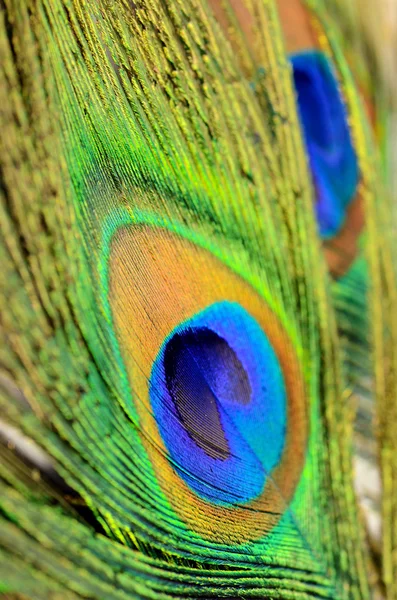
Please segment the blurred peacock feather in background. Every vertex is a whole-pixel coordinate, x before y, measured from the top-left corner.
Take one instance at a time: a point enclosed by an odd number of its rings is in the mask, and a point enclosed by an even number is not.
[[[1,326],[3,341],[0,358],[0,597],[37,599],[218,598],[397,598],[397,306],[395,228],[396,209],[391,180],[395,55],[382,47],[383,8],[332,0],[99,0],[4,0],[0,3],[1,223]],[[376,497],[378,471],[382,482],[382,500]],[[356,496],[352,458],[356,460]],[[374,29],[371,9],[379,15]]]

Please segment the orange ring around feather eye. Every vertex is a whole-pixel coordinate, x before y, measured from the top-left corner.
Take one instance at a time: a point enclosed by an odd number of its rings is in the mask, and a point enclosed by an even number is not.
[[[159,484],[174,511],[187,526],[205,539],[219,543],[238,544],[261,538],[275,526],[291,501],[303,468],[308,435],[308,426],[306,389],[297,355],[285,330],[278,318],[254,289],[210,252],[165,229],[139,225],[119,229],[112,240],[109,264],[109,299],[121,351],[129,379],[139,419],[141,440],[154,469]],[[250,313],[264,330],[277,356],[284,376],[287,398],[287,417],[286,440],[280,462],[267,479],[260,496],[245,505],[231,507],[216,505],[199,497],[180,477],[168,460],[167,451],[152,413],[148,386],[153,363],[166,336],[179,324],[213,303],[225,300],[238,303]]]

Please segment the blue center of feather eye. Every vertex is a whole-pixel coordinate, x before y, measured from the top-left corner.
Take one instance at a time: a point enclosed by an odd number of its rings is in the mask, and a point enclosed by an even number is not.
[[[344,224],[348,207],[355,197],[359,180],[359,172],[357,159],[350,133],[345,106],[339,88],[335,73],[329,60],[319,50],[301,52],[290,57],[297,96],[299,114],[309,159],[316,195],[316,209],[318,226],[322,239],[328,239],[336,235]]]
[[[164,367],[168,391],[179,413],[181,421],[195,443],[205,451],[210,457],[222,459],[230,458],[230,448],[221,423],[219,404],[227,401],[246,404],[250,401],[251,389],[247,374],[237,356],[226,341],[208,328],[190,328],[180,333],[175,333],[166,345],[164,355]]]
[[[267,337],[255,319],[237,303],[219,302],[210,306],[178,326],[165,340],[153,365],[149,388],[153,412],[173,466],[180,476],[200,497],[217,504],[227,505],[248,502],[260,494],[270,473],[280,460],[285,444],[286,416],[286,392],[281,368],[277,357]]]

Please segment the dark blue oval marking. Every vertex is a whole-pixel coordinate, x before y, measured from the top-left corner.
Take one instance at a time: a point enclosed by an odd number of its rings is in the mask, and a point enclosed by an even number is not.
[[[316,193],[316,209],[319,231],[322,238],[327,239],[334,237],[341,229],[345,221],[347,209],[356,195],[359,178],[359,168],[348,124],[346,108],[343,101],[333,67],[327,57],[319,50],[310,50],[290,56],[295,87],[297,93],[298,109]]]
[[[286,391],[279,361],[267,337],[255,319],[238,304],[226,301],[213,304],[187,321],[180,324],[165,340],[153,365],[149,389],[152,407],[159,429],[178,475],[201,497],[216,504],[230,505],[249,502],[262,492],[268,476],[280,460],[285,445],[286,423]]]

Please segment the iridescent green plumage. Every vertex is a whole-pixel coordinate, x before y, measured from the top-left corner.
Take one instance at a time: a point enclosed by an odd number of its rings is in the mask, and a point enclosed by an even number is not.
[[[352,418],[331,283],[318,237],[313,208],[313,191],[299,125],[290,68],[274,3],[247,0],[261,63],[254,86],[226,33],[204,1],[87,2],[60,0],[7,0],[1,13],[2,209],[2,325],[8,347],[2,351],[1,400],[3,435],[14,443],[1,444],[0,580],[4,591],[34,598],[235,598],[370,597],[369,555],[352,485]],[[291,413],[290,428],[305,434],[294,464],[277,481],[266,505],[221,502],[215,507],[185,483],[183,473],[153,423],[154,405],[146,403],[144,384],[152,368],[149,347],[169,315],[184,314],[188,302],[199,301],[224,290],[228,301],[240,290],[252,310],[262,302],[266,335],[276,346],[286,381],[289,367],[297,390],[305,390],[303,406]],[[375,199],[376,182],[369,130],[340,50],[356,124],[357,150],[363,165],[368,230],[366,236],[372,286],[371,311],[375,342],[374,362],[381,416],[395,398],[395,285],[388,238],[380,236],[388,203]],[[53,467],[37,468],[17,432],[21,432],[44,450]],[[297,470],[299,477],[287,494],[283,487]],[[190,294],[175,293],[188,280]],[[297,392],[286,384],[288,400]],[[277,493],[285,502],[275,505]]]

